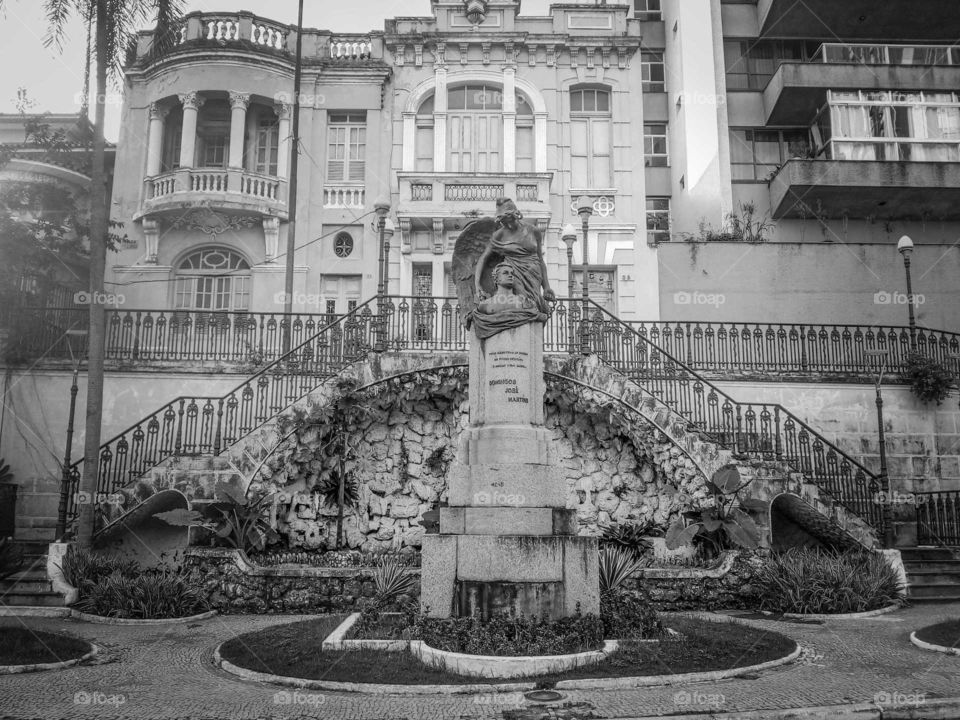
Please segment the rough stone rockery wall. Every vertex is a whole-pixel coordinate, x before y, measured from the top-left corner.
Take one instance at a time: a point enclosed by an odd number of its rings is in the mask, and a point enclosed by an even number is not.
[[[344,510],[342,546],[377,553],[419,546],[424,533],[423,516],[446,500],[448,471],[461,430],[469,424],[465,371],[452,368],[395,379],[366,390],[347,392],[328,406],[313,408],[292,421],[293,435],[268,463],[270,478],[256,489],[279,493],[275,523],[291,548],[326,550],[335,547],[337,506],[323,500],[338,481],[339,458],[344,458],[344,473],[355,485],[356,500]],[[674,444],[640,417],[570,383],[554,381],[547,385],[545,424],[551,430],[558,456],[566,470],[567,508],[576,508],[581,534],[599,534],[599,526],[614,522],[651,522],[664,530],[679,512],[707,497],[703,477]]]

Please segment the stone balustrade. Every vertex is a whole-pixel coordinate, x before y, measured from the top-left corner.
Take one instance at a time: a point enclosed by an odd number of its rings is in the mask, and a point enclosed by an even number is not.
[[[162,211],[168,204],[172,207],[188,200],[193,201],[200,195],[215,206],[224,205],[243,207],[245,203],[251,206],[246,209],[255,210],[266,203],[273,210],[285,211],[287,203],[286,193],[287,183],[285,179],[234,168],[223,169],[215,168],[182,168],[156,176],[145,178],[144,213]]]
[[[361,186],[333,185],[324,187],[324,208],[337,208],[362,209],[365,204],[365,188]]]

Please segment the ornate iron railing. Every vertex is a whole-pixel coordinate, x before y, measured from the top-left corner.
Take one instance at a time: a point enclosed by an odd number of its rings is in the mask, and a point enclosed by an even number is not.
[[[888,349],[886,380],[897,382],[911,348],[909,328],[901,326],[696,322],[624,322],[650,342],[697,372],[717,376],[806,376],[856,382],[872,382],[877,370],[877,359],[866,357],[865,350]],[[106,355],[109,361],[264,363],[280,357],[285,324],[289,321],[294,344],[299,344],[336,318],[328,314],[300,314],[119,309],[108,309]],[[415,350],[465,350],[468,338],[457,320],[456,298],[395,296],[390,298],[388,321],[391,348]],[[8,344],[16,350],[15,355],[26,359],[70,357],[64,331],[71,328],[85,329],[89,317],[85,306],[64,308],[18,308],[8,316],[12,331]],[[917,350],[960,374],[960,334],[920,327],[916,329]],[[560,303],[547,328],[547,352],[569,352],[570,332],[566,302]]]
[[[110,361],[173,362],[219,362],[257,365],[277,359],[281,355],[286,327],[290,326],[291,346],[298,346],[341,316],[328,314],[296,314],[270,313],[108,309],[104,358]],[[87,330],[89,313],[86,307],[16,309],[11,315],[12,332],[9,342],[13,355],[24,358],[70,359],[70,349],[65,331],[70,329]],[[73,339],[73,352],[81,357],[87,355],[86,336]]]
[[[108,497],[172,456],[216,455],[256,429],[340,371],[349,363],[367,354],[374,346],[377,317],[370,310],[371,300],[321,328],[302,343],[263,368],[224,396],[180,396],[101,445],[96,499],[80,499],[77,493],[83,460],[70,466],[71,486],[68,504],[68,519],[73,520],[79,512],[79,503]]]
[[[960,491],[944,491],[942,492],[915,493],[917,532],[917,545],[960,546]]]

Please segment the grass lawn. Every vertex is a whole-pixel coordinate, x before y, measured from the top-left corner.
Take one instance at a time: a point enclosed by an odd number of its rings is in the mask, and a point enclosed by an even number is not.
[[[316,680],[394,684],[473,684],[498,680],[463,677],[425,667],[407,652],[357,651],[323,652],[320,648],[321,639],[337,624],[324,619],[271,628],[231,640],[221,648],[221,655],[233,664],[262,672]],[[657,675],[727,669],[756,664],[783,657],[797,647],[794,641],[777,633],[736,624],[715,623],[689,619],[673,619],[669,624],[683,635],[680,639],[627,646],[602,664],[557,675],[536,677],[540,685],[548,687],[559,680],[644,675]]]
[[[19,665],[52,663],[76,659],[91,651],[90,643],[80,639],[22,627],[1,626],[0,631],[0,665]]]
[[[955,619],[929,626],[916,631],[916,637],[922,641],[929,643],[951,648],[960,648],[960,619]]]

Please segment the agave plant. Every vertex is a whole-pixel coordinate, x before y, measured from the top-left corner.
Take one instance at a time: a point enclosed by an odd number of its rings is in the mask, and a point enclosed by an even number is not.
[[[600,594],[614,592],[621,589],[627,579],[643,566],[643,562],[631,550],[621,547],[605,546],[600,549],[599,563]]]
[[[273,503],[273,494],[268,494],[254,499],[232,486],[221,483],[215,489],[217,500],[200,510],[179,509],[158,513],[154,516],[172,525],[204,527],[212,532],[224,545],[245,551],[261,551],[280,537],[265,516],[265,511]]]
[[[638,556],[651,547],[651,543],[646,537],[657,531],[649,521],[639,524],[624,524],[614,523],[601,527],[601,545],[626,548]]]
[[[414,577],[410,574],[407,568],[395,558],[384,558],[377,565],[373,572],[373,580],[375,588],[375,600],[377,605],[382,606],[395,602],[402,595],[408,595],[412,592],[416,582]]]

